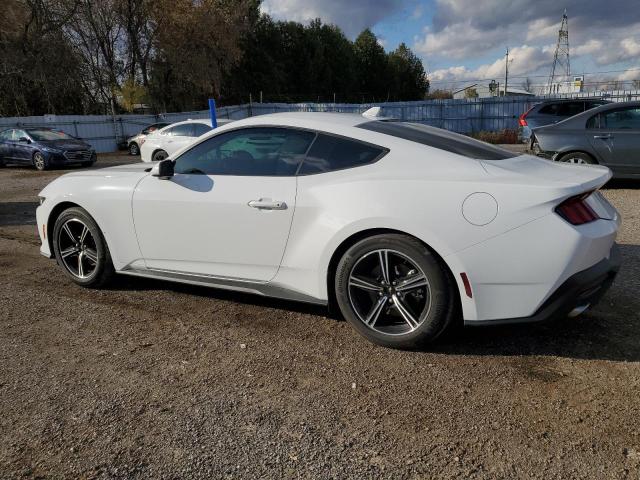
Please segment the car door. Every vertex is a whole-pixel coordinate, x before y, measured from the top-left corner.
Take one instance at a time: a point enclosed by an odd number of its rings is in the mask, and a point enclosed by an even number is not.
[[[202,276],[268,283],[277,273],[286,245],[295,207],[297,183],[296,170],[316,135],[312,132],[288,128],[254,127],[225,132],[199,143],[175,160],[175,175],[166,181],[149,175],[139,183],[133,197],[133,213],[139,245],[147,268]]]
[[[193,123],[182,123],[184,124],[177,125],[169,129],[165,133],[166,137],[163,143],[165,151],[170,155],[171,155],[180,149],[190,144],[194,140],[193,133]]]
[[[14,129],[13,138],[13,156],[14,160],[24,163],[31,163],[34,150],[34,147],[31,140],[26,131],[19,129]]]
[[[13,129],[8,129],[0,132],[0,157],[5,160],[13,159]]]
[[[589,141],[597,152],[605,164],[621,174],[628,173],[640,173],[640,107],[623,107],[603,112],[589,120],[587,124]]]

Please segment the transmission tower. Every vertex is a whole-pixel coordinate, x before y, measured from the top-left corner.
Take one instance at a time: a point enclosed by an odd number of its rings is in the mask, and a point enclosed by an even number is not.
[[[548,93],[552,93],[553,85],[557,78],[562,77],[566,80],[570,77],[570,55],[569,46],[568,23],[568,18],[565,8],[562,18],[561,26],[559,32],[557,44],[555,51],[554,59],[548,83]]]

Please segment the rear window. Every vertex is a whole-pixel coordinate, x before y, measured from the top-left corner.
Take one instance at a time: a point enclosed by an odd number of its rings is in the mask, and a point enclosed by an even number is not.
[[[420,124],[394,121],[379,121],[366,122],[357,126],[360,128],[388,135],[446,151],[478,160],[501,160],[515,157],[519,155],[506,150],[471,138],[466,136],[441,129]]]

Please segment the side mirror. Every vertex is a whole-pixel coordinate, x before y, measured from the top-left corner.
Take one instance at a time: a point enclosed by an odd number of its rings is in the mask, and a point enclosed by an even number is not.
[[[29,138],[25,137],[21,137],[17,140],[21,143],[31,143],[31,140]]]
[[[174,161],[169,159],[165,159],[153,166],[151,172],[152,176],[157,177],[162,180],[167,180],[174,176]]]

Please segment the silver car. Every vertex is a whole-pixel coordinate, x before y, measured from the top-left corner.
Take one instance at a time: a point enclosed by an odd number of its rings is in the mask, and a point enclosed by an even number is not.
[[[531,108],[521,115],[518,120],[519,130],[519,136],[523,143],[529,143],[531,138],[531,133],[533,129],[539,127],[557,123],[575,115],[599,106],[610,103],[608,100],[592,99],[563,99],[549,100],[534,104]]]
[[[552,160],[573,163],[604,165],[612,169],[615,178],[640,178],[640,101],[628,102],[610,103],[587,111],[555,124],[537,128],[533,130],[531,146],[533,153]]]

